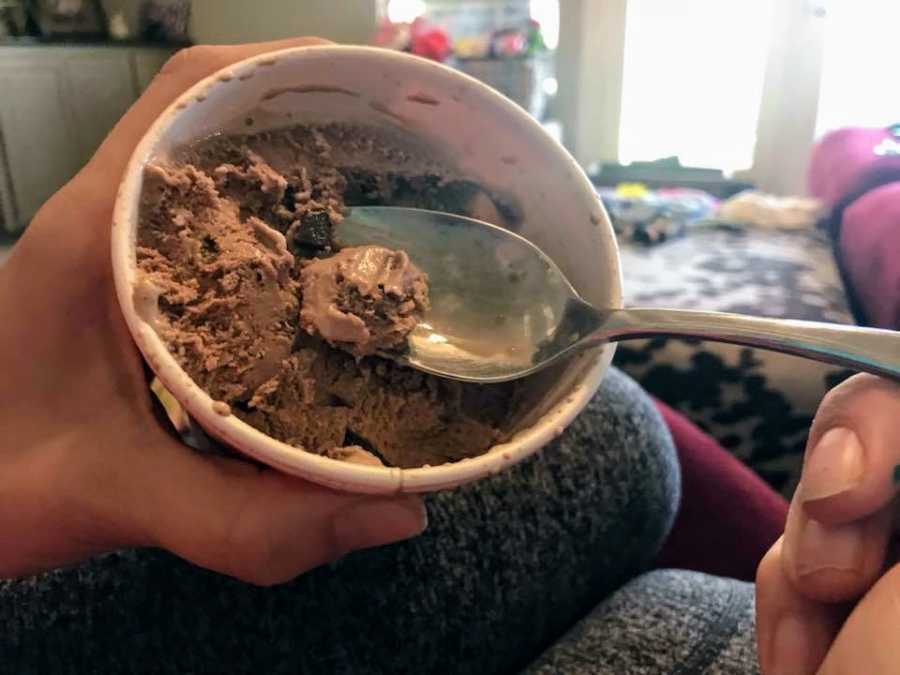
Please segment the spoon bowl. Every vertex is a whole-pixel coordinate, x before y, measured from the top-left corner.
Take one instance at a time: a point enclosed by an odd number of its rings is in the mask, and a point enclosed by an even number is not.
[[[604,343],[655,335],[689,336],[780,351],[900,379],[900,332],[813,322],[760,318],[734,314],[685,310],[596,308],[581,298],[554,262],[530,241],[508,230],[467,217],[412,208],[392,207],[354,207],[336,230],[337,241],[345,245],[375,244],[406,251],[415,264],[429,275],[431,307],[410,335],[404,354],[383,354],[408,366],[440,376],[469,382],[495,383],[524,378],[574,354]]]
[[[407,352],[385,355],[425,372],[458,380],[484,383],[514,380],[535,370],[534,357],[537,346],[550,338],[559,327],[570,299],[578,295],[555,263],[528,240],[502,228],[470,218],[419,209],[392,207],[355,207],[334,233],[341,245],[373,244],[405,250],[418,267],[428,274],[431,308],[409,336]]]

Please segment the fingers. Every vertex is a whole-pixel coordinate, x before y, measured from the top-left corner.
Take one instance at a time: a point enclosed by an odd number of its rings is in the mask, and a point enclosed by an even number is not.
[[[121,494],[110,494],[109,506],[116,511],[125,542],[159,546],[197,564],[262,586],[288,581],[299,574],[354,551],[414,537],[424,530],[428,519],[422,501],[416,496],[379,497],[335,492],[268,469],[261,469],[240,460],[205,457],[192,453],[173,441],[139,453],[130,459]]]
[[[900,653],[896,649],[893,641],[900,630],[900,566],[895,566],[880,579],[857,605],[844,624],[833,643],[819,672],[820,675],[843,675],[848,674],[885,675],[900,672]]]
[[[763,675],[813,675],[824,658],[839,628],[843,613],[841,608],[811,601],[796,589],[784,570],[782,546],[783,540],[779,540],[762,560],[757,571],[756,598],[756,617],[758,652]]]
[[[116,125],[76,180],[89,185],[96,197],[102,197],[111,204],[116,192],[122,174],[136,145],[152,123],[178,96],[198,81],[231,64],[259,54],[295,47],[321,45],[329,42],[317,38],[303,37],[262,43],[228,46],[196,46],[179,51],[169,60],[144,93]]]
[[[793,498],[784,537],[783,558],[786,573],[797,590],[813,600],[838,602],[854,600],[866,592],[882,571],[892,527],[894,487],[893,480],[894,468],[900,460],[900,426],[894,422],[900,418],[900,387],[872,376],[856,376],[829,393],[819,410],[811,434],[800,484]]]
[[[900,387],[884,379],[868,375],[857,375],[834,389],[825,399],[818,412],[811,431],[801,483],[804,508],[810,516],[824,523],[837,524],[850,522],[874,513],[890,502],[896,493],[900,476]]]
[[[808,515],[800,497],[803,490],[802,483],[790,509],[784,535],[783,558],[785,572],[795,588],[809,599],[829,603],[852,601],[865,593],[882,572],[893,524],[893,502],[873,514],[852,522],[835,525],[818,521]]]
[[[893,528],[896,489],[894,477],[900,458],[900,387],[868,375],[854,377],[830,392],[820,408],[811,431],[801,481],[791,505],[784,537],[765,558],[758,571],[758,638],[765,674],[813,672],[838,629],[842,609],[868,592],[883,571]],[[882,672],[858,667],[839,672]]]

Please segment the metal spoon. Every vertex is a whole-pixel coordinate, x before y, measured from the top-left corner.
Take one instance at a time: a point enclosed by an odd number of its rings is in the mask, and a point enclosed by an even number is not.
[[[773,319],[694,310],[596,308],[581,298],[552,260],[526,239],[494,225],[451,214],[399,207],[354,207],[335,233],[343,245],[377,244],[406,251],[415,264],[429,275],[431,307],[410,336],[408,353],[384,355],[417,369],[451,379],[482,383],[496,383],[525,377],[575,353],[607,342],[658,335],[689,336],[783,352],[900,379],[900,332],[805,321]]]

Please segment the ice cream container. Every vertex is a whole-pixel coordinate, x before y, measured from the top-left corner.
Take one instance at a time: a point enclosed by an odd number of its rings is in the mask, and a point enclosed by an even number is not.
[[[316,46],[294,48],[253,57],[209,76],[181,95],[153,124],[134,151],[120,187],[112,227],[112,262],[119,303],[135,342],[162,384],[209,435],[254,459],[288,473],[337,489],[368,493],[424,492],[446,489],[496,474],[532,455],[562,433],[596,391],[613,355],[614,345],[602,346],[527,380],[525,402],[509,439],[480,456],[442,465],[408,469],[353,464],[321,456],[273,439],[228,413],[187,375],[141,312],[135,248],[143,170],[148,161],[215,133],[238,129],[252,116],[256,128],[274,128],[309,121],[356,121],[402,129],[449,158],[462,173],[508,197],[522,215],[516,231],[536,244],[557,263],[581,295],[598,307],[622,307],[618,252],[613,230],[590,182],[574,159],[527,112],[486,85],[449,67],[418,57],[376,48],[356,46]]]

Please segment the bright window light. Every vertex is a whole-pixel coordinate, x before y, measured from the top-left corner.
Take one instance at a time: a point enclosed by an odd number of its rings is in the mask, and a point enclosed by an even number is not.
[[[629,0],[627,4],[625,50],[619,152],[621,163],[678,156],[683,165],[724,169],[728,173],[752,166],[763,84],[774,19],[774,0]]]
[[[540,24],[543,38],[546,45],[549,49],[554,49],[558,46],[559,36],[559,0],[530,0],[529,8],[531,18]]]
[[[387,15],[390,22],[397,23],[409,23],[426,12],[426,4],[424,0],[389,0],[387,7]]]
[[[542,82],[542,88],[545,94],[552,97],[556,95],[558,91],[558,80],[554,77],[547,77]]]
[[[900,18],[900,3],[881,0],[831,0],[827,6],[823,68],[817,122],[817,134],[845,126],[885,126],[900,122],[900,88],[896,83],[897,29]]]

